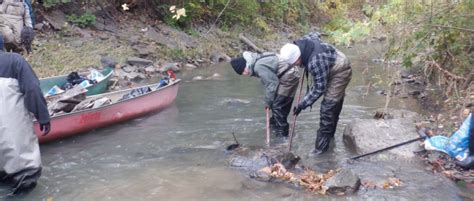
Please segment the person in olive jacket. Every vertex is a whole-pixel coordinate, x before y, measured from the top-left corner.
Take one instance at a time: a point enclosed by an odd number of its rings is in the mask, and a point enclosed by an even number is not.
[[[236,73],[240,75],[258,77],[263,85],[265,90],[265,100],[266,108],[270,108],[272,112],[272,116],[270,119],[271,130],[278,136],[282,136],[287,137],[289,132],[289,125],[287,119],[290,112],[296,90],[298,86],[298,82],[300,75],[298,68],[287,63],[292,63],[287,58],[275,53],[268,52],[260,54],[247,51],[242,54],[242,57],[235,58],[231,60],[231,65]],[[295,55],[293,59],[298,59]]]

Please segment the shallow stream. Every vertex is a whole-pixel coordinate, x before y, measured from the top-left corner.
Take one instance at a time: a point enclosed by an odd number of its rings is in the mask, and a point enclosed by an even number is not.
[[[90,200],[312,200],[316,199],[331,200],[460,200],[458,188],[450,181],[438,175],[425,171],[423,166],[419,161],[394,162],[388,161],[379,162],[361,161],[351,165],[345,163],[345,159],[353,154],[342,144],[342,130],[352,119],[363,118],[371,118],[376,110],[385,106],[385,98],[377,93],[387,84],[383,80],[395,71],[372,62],[372,58],[378,58],[383,47],[370,44],[342,50],[351,58],[353,69],[353,78],[348,90],[336,135],[335,148],[323,157],[314,158],[310,153],[314,145],[315,135],[319,122],[319,100],[310,111],[304,111],[298,119],[297,126],[297,136],[294,142],[294,152],[301,156],[304,164],[319,171],[325,171],[343,166],[351,168],[361,175],[369,177],[388,177],[387,171],[403,181],[402,187],[387,190],[381,189],[363,190],[352,196],[323,196],[311,194],[280,183],[262,183],[254,181],[241,172],[229,168],[226,163],[227,156],[223,151],[226,146],[233,143],[232,131],[244,146],[265,146],[265,114],[263,106],[262,86],[257,79],[237,76],[229,66],[223,65],[185,72],[175,104],[161,112],[121,124],[41,146],[43,165],[43,174],[36,189],[26,196],[16,198],[27,200],[46,200],[50,198],[55,201]],[[390,107],[419,111],[415,102],[410,99],[392,100]],[[209,77],[216,73],[222,76],[217,80],[192,81],[193,76]],[[3,185],[0,189],[0,198],[5,195],[7,189]],[[368,82],[374,87],[367,91]]]

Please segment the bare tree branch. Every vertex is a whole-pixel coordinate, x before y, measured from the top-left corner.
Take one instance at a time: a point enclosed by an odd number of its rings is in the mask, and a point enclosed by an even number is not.
[[[231,0],[228,0],[224,7],[221,11],[216,19],[209,29],[206,33],[207,34],[209,33],[218,21],[221,16],[226,8],[227,8]]]
[[[456,27],[441,25],[430,25],[434,27],[443,28],[453,29],[469,32],[474,33],[474,30],[470,29]]]

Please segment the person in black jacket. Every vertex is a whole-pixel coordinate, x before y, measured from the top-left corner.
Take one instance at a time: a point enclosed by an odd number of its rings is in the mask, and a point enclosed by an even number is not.
[[[20,55],[16,53],[10,53],[4,52],[3,41],[3,37],[0,33],[0,121],[0,181],[12,184],[12,190],[10,194],[13,195],[31,190],[36,186],[37,181],[41,174],[41,161],[38,140],[33,129],[33,120],[31,115],[32,113],[40,125],[40,129],[44,135],[48,134],[50,130],[50,117],[48,112],[47,105],[39,85],[39,81],[31,67],[25,59]]]
[[[301,111],[311,106],[317,100],[324,95],[321,105],[320,112],[320,125],[318,130],[314,149],[313,153],[318,154],[322,154],[328,150],[330,142],[334,137],[341,110],[344,102],[345,90],[351,79],[352,73],[350,62],[344,54],[331,45],[320,41],[320,33],[310,33],[295,41],[294,44],[288,44],[282,47],[281,51],[299,52],[301,56],[294,64],[304,66],[306,72],[312,75],[313,83],[310,89],[306,94],[303,99],[294,109],[294,115],[299,115]]]

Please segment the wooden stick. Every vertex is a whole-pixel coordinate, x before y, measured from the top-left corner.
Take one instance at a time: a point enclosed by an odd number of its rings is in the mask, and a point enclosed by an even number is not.
[[[442,25],[432,25],[430,26],[441,28],[454,29],[462,31],[474,33],[474,30],[465,28],[455,27],[448,26]]]
[[[259,53],[261,53],[265,52],[265,50],[258,47],[250,40],[247,38],[241,33],[240,35],[239,33],[239,37],[241,41]]]
[[[270,109],[268,108],[266,108],[266,142],[267,146],[270,146]]]
[[[292,124],[291,131],[289,138],[289,143],[288,152],[291,152],[292,146],[292,142],[294,135],[295,128],[296,122],[296,115],[293,115],[293,120]],[[297,100],[297,104],[299,104],[301,98],[303,86],[304,80],[304,70],[302,76],[301,81],[299,87],[300,87],[299,92],[298,98]]]

